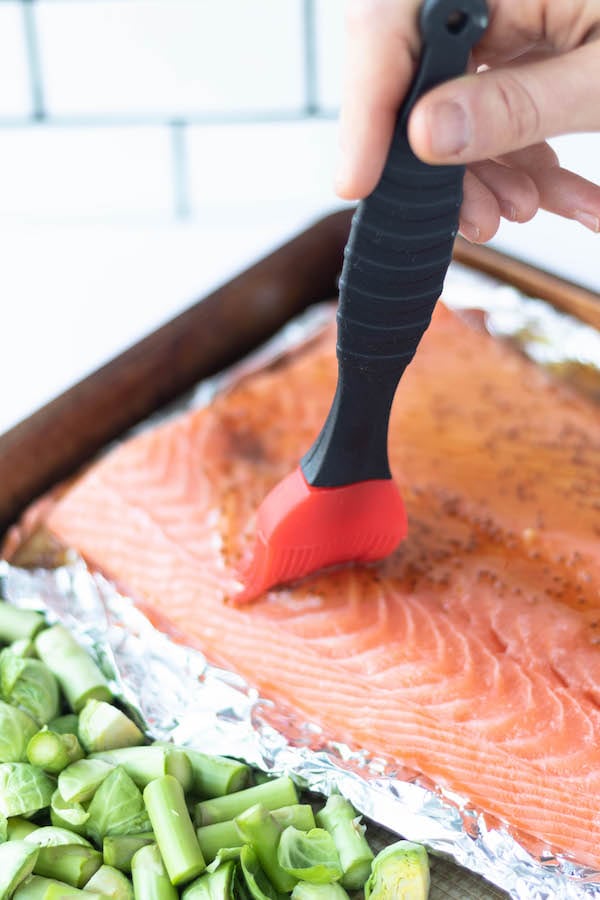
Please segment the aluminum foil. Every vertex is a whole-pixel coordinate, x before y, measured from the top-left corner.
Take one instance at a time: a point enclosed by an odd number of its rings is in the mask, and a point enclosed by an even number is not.
[[[529,853],[507,828],[470,807],[463,798],[439,790],[414,773],[396,768],[391,762],[328,740],[318,725],[286,716],[236,675],[210,665],[199,652],[178,645],[155,629],[135,605],[102,577],[89,571],[80,560],[71,565],[53,570],[24,571],[0,561],[0,596],[19,606],[42,610],[50,621],[62,621],[101,664],[115,692],[151,736],[193,746],[210,753],[232,755],[273,774],[289,773],[301,787],[326,795],[339,789],[366,817],[393,832],[423,843],[433,852],[445,856],[508,892],[516,900],[573,900],[600,896],[600,873],[575,865],[564,857]],[[482,310],[489,331],[515,341],[523,351],[544,364],[583,363],[597,372],[600,387],[600,337],[596,332],[534,300],[455,265],[450,270],[444,299],[451,307]],[[315,308],[242,364],[202,385],[170,410],[167,415],[202,404],[250,373],[307,342],[332,321],[332,306]],[[156,424],[156,417],[143,427]]]

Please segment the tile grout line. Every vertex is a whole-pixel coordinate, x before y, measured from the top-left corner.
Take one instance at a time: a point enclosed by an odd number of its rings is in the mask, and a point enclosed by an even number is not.
[[[169,124],[171,144],[172,185],[173,189],[173,210],[176,219],[181,221],[191,218],[192,208],[190,198],[189,171],[187,147],[187,122],[183,120],[172,120]]]
[[[30,96],[33,122],[45,121],[46,115],[43,81],[37,27],[34,6],[35,0],[21,0],[22,17],[30,88]]]
[[[317,58],[316,45],[317,36],[316,29],[316,19],[315,0],[303,0],[303,26],[304,60],[305,102],[305,115],[312,118],[317,115],[319,111]]]
[[[135,114],[112,115],[104,114],[48,115],[43,108],[40,116],[0,116],[0,129],[34,125],[38,118],[42,117],[47,125],[58,128],[65,127],[129,127],[133,126],[150,127],[170,127],[174,120],[167,115]],[[208,126],[266,124],[305,121],[309,118],[328,121],[337,119],[338,109],[328,108],[319,108],[310,116],[304,108],[300,110],[278,110],[232,111],[192,113],[177,120],[180,125],[191,126],[195,125]],[[24,4],[32,0],[23,0]]]

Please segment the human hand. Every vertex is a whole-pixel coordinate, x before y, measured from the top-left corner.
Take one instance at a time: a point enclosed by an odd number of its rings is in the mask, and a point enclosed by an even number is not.
[[[471,74],[436,87],[418,102],[409,119],[409,137],[414,153],[430,164],[467,164],[459,230],[471,241],[485,242],[494,236],[502,218],[525,223],[541,208],[580,222],[592,231],[600,232],[600,187],[561,167],[557,156],[545,139],[561,134],[600,130],[600,0],[489,0],[490,26],[473,53]],[[398,111],[411,82],[419,55],[418,12],[421,0],[348,0],[345,81],[340,123],[340,159],[336,183],[337,194],[350,200],[364,197],[376,187],[384,165]]]

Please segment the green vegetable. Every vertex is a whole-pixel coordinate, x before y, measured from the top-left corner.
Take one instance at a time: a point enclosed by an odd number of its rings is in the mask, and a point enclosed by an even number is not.
[[[267,877],[260,865],[257,855],[251,846],[247,844],[242,847],[240,858],[240,862],[243,875],[243,882],[237,884],[237,893],[241,895],[248,893],[255,900],[285,900],[285,896],[275,889]],[[248,889],[242,893],[242,883]]]
[[[423,846],[402,839],[381,851],[373,861],[371,873],[365,885],[365,900],[426,900],[429,894],[430,880],[429,863],[427,853]]]
[[[197,838],[204,858],[207,863],[213,861],[221,848],[240,848],[243,842],[234,821],[216,823],[197,829],[196,832]]]
[[[234,820],[223,822],[218,822],[197,829],[196,833],[205,860],[209,862],[213,860],[221,848],[232,848],[241,846],[243,842]],[[307,831],[315,827],[315,819],[310,805],[304,804],[296,804],[273,810],[272,814],[282,829],[292,825],[300,830]]]
[[[52,825],[56,827],[62,827],[79,834],[83,834],[85,830],[85,825],[89,817],[89,814],[82,804],[75,802],[68,802],[63,799],[58,788],[54,793],[51,799],[51,804],[50,813]]]
[[[102,855],[80,836],[63,829],[49,826],[37,829],[26,837],[24,842],[39,847],[39,853],[33,870],[35,874],[58,880],[75,887],[82,887],[98,869],[102,863]]]
[[[107,865],[102,865],[87,883],[85,886],[85,891],[94,891],[114,900],[134,900],[133,886],[129,880],[117,869]]]
[[[229,861],[221,865],[214,871],[205,873],[185,889],[182,894],[182,900],[232,900],[233,894],[233,884],[235,869],[235,862]]]
[[[116,707],[104,701],[89,699],[79,714],[79,735],[81,742],[88,753],[142,745],[146,739],[135,723]]]
[[[0,814],[0,843],[5,842],[8,838],[8,820],[6,816]]]
[[[190,790],[192,781],[192,769],[191,764],[185,752],[174,748],[170,749],[157,745],[151,746],[122,748],[103,752],[90,754],[90,760],[100,760],[122,767],[139,787],[143,788],[152,781],[165,775],[172,775],[180,782],[185,793]]]
[[[171,883],[158,848],[155,843],[137,851],[133,858],[131,863],[133,882],[134,896],[140,900],[177,900],[178,894],[176,889]]]
[[[34,875],[21,884],[13,896],[13,900],[110,900],[105,895],[85,890],[81,890],[62,882],[40,876]]]
[[[208,755],[194,749],[181,747],[176,749],[184,751],[191,764],[192,770],[191,793],[203,799],[208,799],[239,791],[245,788],[248,782],[250,770],[247,765],[236,760],[225,757]],[[173,746],[165,742],[155,742],[155,746],[161,746],[167,748]]]
[[[29,739],[37,732],[38,726],[28,714],[0,700],[0,763],[7,762],[22,762],[26,760],[26,750]]]
[[[81,889],[102,864],[102,854],[95,850],[87,840],[79,835],[62,828],[49,826],[36,829],[24,839],[25,843],[39,847],[39,854],[33,871],[37,875],[55,879]]]
[[[26,879],[32,872],[38,855],[38,849],[21,841],[9,841],[0,845],[0,900],[9,900],[20,883]]]
[[[48,806],[55,788],[55,781],[40,769],[25,763],[2,763],[0,767],[0,814],[7,817],[27,815],[34,813]]]
[[[9,644],[19,640],[31,640],[44,626],[44,619],[43,615],[35,611],[20,609],[0,600],[0,642]]]
[[[58,787],[61,796],[67,803],[83,803],[91,799],[98,788],[115,766],[101,760],[83,759],[73,763],[61,771],[58,777]]]
[[[17,840],[24,840],[27,835],[37,830],[39,826],[21,817],[15,816],[7,820],[7,838],[12,841]]]
[[[155,838],[153,832],[147,832],[133,835],[118,835],[105,837],[103,841],[103,854],[105,863],[124,872],[131,873],[131,862],[134,855],[140,848],[155,843]]]
[[[73,734],[61,734],[53,732],[45,728],[33,735],[27,746],[27,757],[30,763],[37,766],[47,772],[56,775],[72,763],[82,759],[84,754],[77,737]]]
[[[244,790],[198,803],[195,808],[195,819],[197,827],[233,819],[250,807],[259,803],[267,809],[271,810],[290,805],[298,805],[298,797],[296,789],[290,778],[287,775]]]
[[[280,866],[289,874],[297,879],[320,884],[329,884],[339,880],[342,875],[341,863],[332,837],[325,829],[315,828],[307,832],[302,831],[290,826],[283,831],[277,850],[277,859]]]
[[[345,890],[337,883],[328,885],[320,884],[314,884],[300,881],[295,887],[291,895],[291,900],[349,900],[349,896]]]
[[[117,767],[111,771],[96,791],[87,811],[89,815],[85,828],[86,832],[96,843],[101,844],[104,837],[108,835],[125,834],[132,834],[149,831],[150,825],[141,792],[123,768]]]
[[[54,719],[48,723],[48,729],[56,733],[63,734],[72,734],[78,736],[78,727],[79,717],[73,713],[69,713]]]
[[[149,783],[144,791],[144,801],[165,867],[173,884],[182,884],[198,876],[205,868],[205,862],[185,802],[184,793],[180,783],[171,775],[166,775]]]
[[[10,649],[5,649],[0,652],[0,690],[4,700],[24,710],[39,724],[45,724],[51,719],[57,717],[60,707],[58,684],[55,677],[45,664],[36,659],[23,658],[15,655]]]
[[[332,835],[340,860],[343,872],[341,885],[349,890],[356,890],[362,888],[370,872],[373,855],[364,835],[365,830],[356,811],[349,802],[337,794],[333,794],[328,799],[325,807],[316,814],[317,824],[328,831]]]
[[[89,699],[110,701],[112,695],[107,682],[100,670],[86,652],[62,625],[55,625],[37,635],[35,643],[37,652],[40,658],[54,674],[58,680],[70,706],[74,712],[78,713]]]
[[[256,804],[237,816],[235,820],[236,825],[244,841],[250,844],[256,855],[261,867],[277,891],[284,892],[290,892],[298,879],[287,872],[281,867],[277,859],[277,848],[283,830],[269,811],[260,804]]]
[[[238,861],[240,858],[242,846],[234,848],[221,848],[218,852],[215,858],[207,867],[206,872],[214,872],[224,863],[231,861]]]
[[[15,641],[11,643],[9,649],[14,655],[25,658],[26,657],[35,657],[35,646],[32,640],[24,638]]]

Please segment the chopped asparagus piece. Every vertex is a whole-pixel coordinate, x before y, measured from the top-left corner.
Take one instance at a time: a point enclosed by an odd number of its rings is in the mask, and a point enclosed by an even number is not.
[[[74,844],[68,844],[60,846],[41,847],[34,870],[34,874],[58,880],[77,888],[83,888],[102,864],[102,854],[93,848],[81,846]]]
[[[155,843],[155,838],[153,832],[148,832],[132,835],[118,835],[105,837],[103,843],[103,854],[105,863],[120,870],[120,871],[130,873],[131,871],[131,861],[136,852],[142,847]]]
[[[373,861],[370,875],[365,885],[365,900],[416,900],[427,900],[429,894],[430,880],[429,863],[427,853],[423,846],[402,839],[381,851]]]
[[[272,814],[282,829],[292,826],[301,831],[309,831],[316,827],[313,811],[310,805],[306,804],[295,804],[272,810]]]
[[[214,823],[196,830],[197,838],[204,858],[207,863],[212,862],[221,848],[238,848],[242,846],[243,841],[233,820],[224,822]]]
[[[60,700],[58,683],[50,669],[39,660],[19,657],[8,648],[0,651],[0,687],[3,699],[14,706],[20,707],[42,726],[59,714]]]
[[[134,900],[133,886],[127,877],[117,869],[107,865],[102,865],[87,883],[85,886],[85,891],[94,891],[114,900]]]
[[[289,874],[297,879],[313,883],[324,884],[329,884],[339,880],[342,875],[340,860],[332,837],[329,832],[319,828],[314,828],[307,832],[302,831],[290,826],[283,831],[277,850],[277,859],[280,866]]]
[[[51,798],[55,788],[55,781],[40,769],[25,763],[2,763],[0,767],[0,814],[7,817],[29,815],[49,806]]]
[[[20,609],[4,601],[0,601],[0,642],[9,644],[19,640],[30,640],[45,626],[43,614],[30,610]]]
[[[229,848],[240,847],[243,842],[234,820],[224,822],[219,822],[198,828],[196,832],[203,855],[207,862],[214,860],[220,848]],[[282,829],[292,825],[300,830],[307,831],[316,826],[312,808],[306,804],[295,804],[274,810],[272,814]]]
[[[256,804],[236,817],[235,822],[243,840],[252,847],[264,872],[277,891],[284,893],[292,890],[298,879],[283,869],[277,860],[277,849],[283,830],[269,811],[260,804]]]
[[[231,900],[232,895],[235,864],[232,860],[221,865],[214,872],[206,872],[188,886],[182,893],[182,900]]]
[[[101,844],[104,836],[119,834],[132,834],[150,831],[150,822],[144,806],[142,795],[139,789],[123,768],[117,766],[104,780],[97,790],[88,808],[89,817],[86,823],[86,832],[97,844]]]
[[[30,763],[51,774],[57,775],[69,765],[83,758],[83,751],[77,737],[73,734],[60,734],[44,729],[32,736],[27,746],[27,757]]]
[[[172,776],[166,775],[149,783],[144,791],[144,800],[156,839],[163,861],[172,883],[179,885],[191,880],[205,870],[205,862],[185,802],[184,793],[180,783]]]
[[[25,837],[24,842],[39,847],[39,854],[33,871],[37,875],[55,879],[76,887],[82,887],[102,864],[102,854],[95,850],[85,838],[64,828],[48,826],[38,828]]]
[[[112,695],[107,682],[100,670],[86,652],[63,626],[55,625],[37,635],[35,643],[38,654],[41,659],[56,676],[73,711],[77,714],[89,699],[110,701]]]
[[[131,719],[116,707],[104,701],[89,699],[82,709],[79,718],[79,736],[82,743],[88,753],[138,746],[144,743],[145,739],[143,734]]]
[[[298,805],[298,797],[296,789],[290,778],[286,776],[281,777],[247,789],[198,803],[195,808],[195,819],[197,827],[233,819],[250,807],[259,803],[267,809],[271,810],[290,805]]]
[[[22,883],[13,896],[12,900],[109,900],[109,898],[102,894],[79,889],[62,882],[40,876],[32,875]]]
[[[0,700],[0,762],[24,762],[27,758],[26,752],[28,741],[38,731],[38,726],[27,713]]]
[[[0,899],[5,900],[11,897],[16,889],[32,872],[38,855],[38,848],[21,841],[14,840],[0,844]]]
[[[180,782],[185,793],[190,790],[192,779],[192,769],[191,764],[185,752],[154,745],[152,746],[119,748],[114,750],[90,754],[90,760],[100,760],[121,766],[139,787],[143,788],[152,781],[165,775],[172,775]]]
[[[63,799],[67,802],[83,803],[91,799],[104,780],[114,768],[114,766],[102,760],[83,759],[73,763],[59,773],[58,780],[58,788]]]
[[[132,860],[131,864],[134,890],[134,897],[146,900],[177,900],[178,894],[176,888],[172,885],[166,870],[159,850],[155,843],[137,851]]]
[[[177,749],[183,750],[191,763],[192,773],[191,793],[203,799],[208,799],[239,791],[245,788],[248,782],[250,770],[247,765],[236,760],[225,757],[208,755],[194,749],[182,747]],[[170,747],[167,742],[155,742],[155,746]]]
[[[349,890],[357,890],[363,887],[368,877],[370,872],[373,855],[364,835],[365,828],[360,821],[360,817],[350,803],[344,798],[337,794],[333,794],[328,799],[325,807],[318,812],[316,816],[317,824],[328,831],[332,835],[340,860],[343,872],[341,883],[343,887]]]

